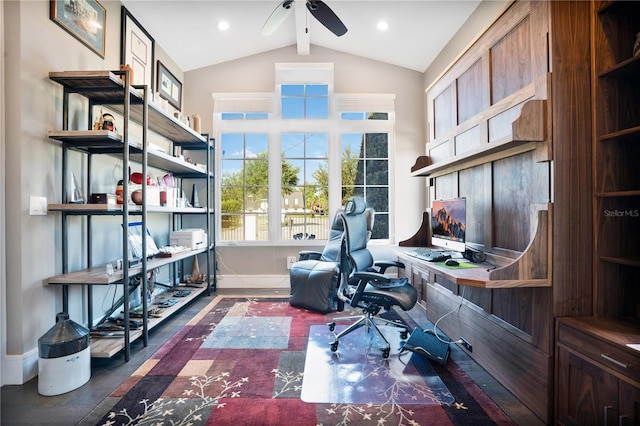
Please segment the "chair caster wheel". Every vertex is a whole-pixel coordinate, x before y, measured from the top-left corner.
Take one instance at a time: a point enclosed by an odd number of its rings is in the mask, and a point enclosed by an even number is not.
[[[336,323],[334,322],[328,324],[329,330],[329,331],[333,332],[335,329]]]
[[[332,352],[336,352],[338,348],[338,341],[336,341],[332,343],[330,348]]]
[[[384,348],[382,352],[382,358],[384,359],[388,359],[390,355],[390,348]]]
[[[400,334],[402,340],[404,340],[408,338],[408,332],[406,331],[401,332],[401,336]]]

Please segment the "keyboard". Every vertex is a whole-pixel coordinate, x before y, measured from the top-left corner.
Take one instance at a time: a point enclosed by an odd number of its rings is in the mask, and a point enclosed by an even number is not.
[[[443,251],[425,248],[417,248],[410,251],[406,252],[407,255],[417,258],[424,261],[433,262],[439,262],[444,261],[451,258],[452,256]]]

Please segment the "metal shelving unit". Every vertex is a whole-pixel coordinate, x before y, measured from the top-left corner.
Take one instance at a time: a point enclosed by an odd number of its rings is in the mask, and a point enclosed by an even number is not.
[[[211,144],[207,137],[197,133],[153,104],[148,103],[149,95],[147,86],[130,86],[128,71],[80,71],[76,72],[51,72],[48,77],[63,87],[62,130],[49,132],[49,138],[62,143],[62,203],[49,205],[49,211],[62,214],[62,274],[48,279],[48,284],[63,286],[63,311],[68,312],[69,306],[68,285],[82,285],[87,287],[87,312],[89,327],[93,327],[93,285],[122,285],[123,329],[122,338],[92,339],[92,356],[110,357],[124,349],[126,362],[130,359],[130,342],[142,336],[146,347],[148,339],[148,331],[178,310],[179,306],[166,310],[160,318],[148,319],[149,307],[147,301],[148,271],[188,259],[205,252],[207,256],[207,283],[201,288],[193,289],[193,293],[179,304],[183,306],[204,292],[210,295],[212,275],[215,290],[215,267],[212,274],[209,260],[215,248],[215,237],[211,231],[212,225],[211,193],[213,174],[211,167]],[[204,208],[167,207],[147,206],[147,185],[142,185],[143,205],[137,206],[126,203],[119,205],[97,204],[71,204],[67,198],[67,184],[69,180],[68,155],[70,149],[87,155],[88,194],[91,189],[91,164],[95,155],[109,155],[121,158],[123,166],[123,194],[129,194],[129,166],[132,162],[142,164],[142,176],[147,176],[147,167],[154,167],[171,173],[177,178],[201,178],[207,181],[207,196]],[[146,234],[148,213],[172,215],[175,227],[175,218],[195,214],[205,215],[208,243],[205,248],[180,253],[169,258],[148,258],[145,238],[143,238],[141,262],[130,266],[127,261],[123,268],[107,275],[106,265],[95,265],[92,258],[91,229],[93,216],[122,216],[122,253],[115,257],[129,259],[128,229],[132,216],[140,216],[142,223],[142,233]],[[72,93],[84,96],[88,102],[88,123],[92,123],[92,112],[95,105],[106,106],[123,117],[123,134],[105,130],[69,130],[69,97]],[[68,235],[68,216],[83,216],[87,218],[87,246],[86,269],[70,271],[68,260],[69,244]],[[155,149],[149,149],[148,138],[149,129],[171,141],[174,149],[195,150],[204,151],[207,158],[206,167],[201,168],[178,157]],[[130,292],[136,287],[131,283],[141,276],[142,326],[140,330],[132,330],[130,326]],[[142,141],[132,141],[129,130],[131,122],[141,125]]]

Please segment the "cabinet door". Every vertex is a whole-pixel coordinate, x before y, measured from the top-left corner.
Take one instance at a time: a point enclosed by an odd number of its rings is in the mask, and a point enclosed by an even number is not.
[[[640,424],[640,388],[634,386],[624,381],[620,381],[619,404],[619,415],[620,415],[618,424],[621,426],[628,426]]]
[[[427,290],[427,286],[429,282],[429,273],[420,269],[415,267],[413,264],[411,270],[411,275],[410,279],[412,284],[418,291],[418,301],[421,305],[426,306]]]
[[[566,425],[586,426],[591,425],[605,425],[605,410],[607,414],[609,424],[613,425],[618,403],[618,379],[588,360],[560,347],[558,351],[558,423]]]

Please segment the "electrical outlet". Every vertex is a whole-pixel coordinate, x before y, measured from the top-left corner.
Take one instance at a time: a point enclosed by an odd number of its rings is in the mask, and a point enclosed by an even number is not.
[[[461,337],[460,339],[461,343],[461,345],[465,348],[470,352],[472,352],[472,346],[468,341]]]
[[[47,202],[47,197],[30,196],[30,200],[29,215],[47,215],[47,211],[48,207]]]
[[[287,269],[291,269],[292,266],[297,260],[296,256],[288,256],[287,259]]]

